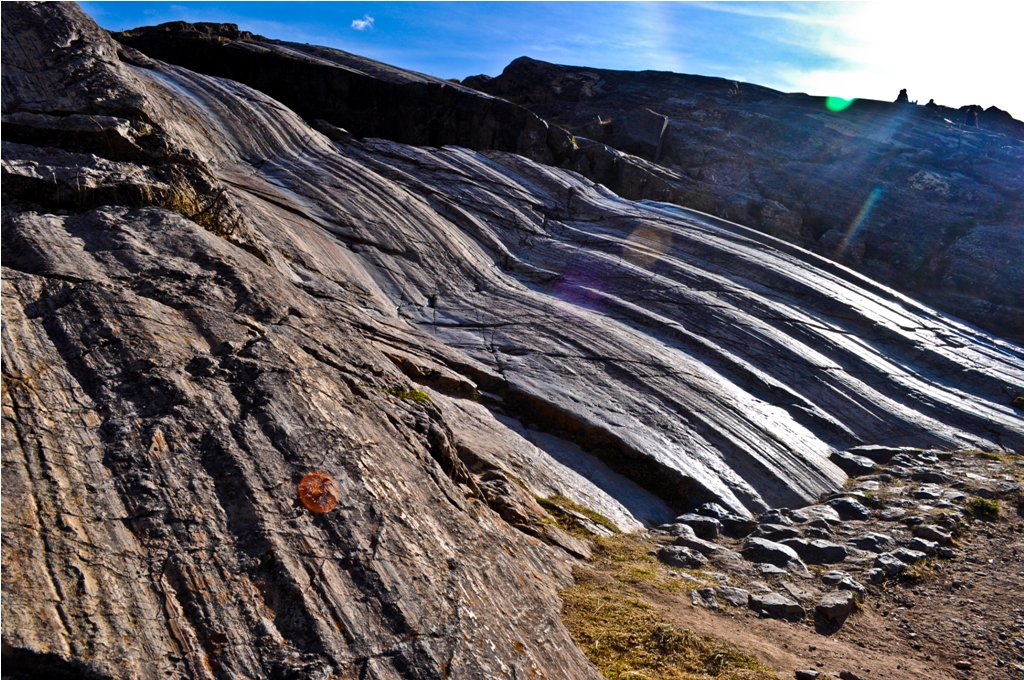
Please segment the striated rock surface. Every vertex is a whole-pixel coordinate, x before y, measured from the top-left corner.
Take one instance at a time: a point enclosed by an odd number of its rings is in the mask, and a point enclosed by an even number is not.
[[[464,84],[526,106],[550,123],[662,165],[673,202],[737,221],[822,254],[1014,341],[1024,342],[1024,211],[1024,124],[994,107],[974,114],[980,107],[953,108],[860,100],[839,111],[829,110],[825,98],[783,93],[763,87],[721,79],[656,71],[629,72],[556,65],[523,57],[513,61],[498,78],[466,78]],[[668,121],[659,143],[636,144],[636,139],[651,139],[652,114]]]
[[[111,677],[379,678],[598,677],[560,623],[557,591],[572,582],[570,566],[590,548],[547,522],[539,497],[564,496],[628,531],[658,525],[709,500],[739,519],[775,506],[799,507],[840,486],[847,477],[828,455],[857,445],[1024,448],[1024,419],[1010,405],[1024,390],[1024,354],[1019,347],[973,330],[836,264],[755,231],[672,205],[627,201],[582,176],[505,151],[426,148],[317,131],[284,104],[246,85],[159,62],[114,41],[72,4],[6,4],[3,19],[3,672]],[[321,516],[303,508],[295,488],[306,472],[327,471],[339,486],[339,505]]]

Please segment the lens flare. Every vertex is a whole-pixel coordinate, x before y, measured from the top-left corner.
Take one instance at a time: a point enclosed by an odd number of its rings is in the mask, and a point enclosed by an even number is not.
[[[661,232],[645,227],[641,227],[632,232],[624,244],[622,253],[624,258],[634,264],[646,268],[660,260],[662,256],[671,249],[671,234],[667,232]]]
[[[340,492],[336,483],[328,473],[320,471],[307,473],[298,484],[298,494],[301,502],[310,511],[317,514],[323,514],[335,507],[338,502]]]
[[[855,98],[846,99],[839,97],[830,96],[826,98],[825,104],[827,109],[833,112],[837,112],[847,109],[855,100]]]
[[[833,259],[838,260],[859,228],[865,221],[869,215],[873,207],[882,193],[881,187],[875,187],[868,197],[855,218],[852,222],[845,235],[836,250]]]

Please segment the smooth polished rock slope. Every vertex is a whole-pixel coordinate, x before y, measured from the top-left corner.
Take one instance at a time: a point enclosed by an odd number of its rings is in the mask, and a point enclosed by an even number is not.
[[[820,253],[1017,343],[1024,342],[1024,183],[1024,124],[997,108],[963,107],[857,100],[848,105],[800,93],[788,93],[725,79],[656,71],[631,72],[552,64],[523,57],[514,61],[496,78],[470,77],[463,83],[526,107],[549,122],[580,136],[636,154],[662,166],[674,202],[740,222]],[[664,130],[650,124],[652,115],[665,119]]]
[[[811,502],[846,479],[828,454],[859,444],[1024,448],[1024,419],[1009,405],[1024,389],[1022,349],[959,324],[836,264],[746,228],[664,204],[627,202],[589,179],[509,153],[414,147],[388,141],[334,143],[278,101],[239,83],[157,62],[113,41],[73,4],[8,4],[3,11],[3,667],[113,677],[366,677],[371,678],[598,677],[560,623],[558,596],[587,544],[552,527],[535,497],[563,495],[629,530],[660,524],[707,499],[741,514]],[[295,484],[312,469],[330,472],[342,492],[337,509],[315,516],[300,505]]]

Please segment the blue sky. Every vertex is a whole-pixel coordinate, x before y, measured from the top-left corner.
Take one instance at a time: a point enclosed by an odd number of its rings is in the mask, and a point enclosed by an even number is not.
[[[1024,14],[1014,3],[990,4],[985,1],[920,3],[890,2],[730,2],[726,3],[556,2],[492,3],[254,2],[82,2],[83,8],[104,28],[116,30],[177,20],[229,22],[272,38],[326,45],[443,78],[460,78],[481,73],[496,75],[513,59],[522,55],[557,63],[629,70],[653,69],[725,77],[781,89],[813,94],[894,100],[900,88],[907,88],[911,98],[953,106],[968,104],[994,105],[1024,118],[1024,89],[1020,85],[1019,33]]]

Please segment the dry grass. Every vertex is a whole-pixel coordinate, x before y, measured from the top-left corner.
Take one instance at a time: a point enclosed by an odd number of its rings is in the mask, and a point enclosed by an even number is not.
[[[778,680],[778,676],[751,656],[724,642],[669,625],[656,607],[633,597],[618,584],[599,584],[583,581],[561,594],[564,602],[562,617],[580,648],[608,680],[619,680],[643,678],[653,680],[703,680],[711,678],[725,680]]]
[[[675,627],[668,623],[661,609],[643,600],[643,591],[649,593],[651,588],[671,592],[686,592],[703,584],[668,575],[668,570],[647,553],[658,546],[652,542],[627,533],[595,540],[591,563],[596,570],[577,570],[577,585],[562,592],[563,606],[562,619],[585,654],[609,680],[643,679],[656,680],[778,680],[778,676],[751,656],[720,640]],[[683,571],[697,579],[707,580],[699,571]]]

